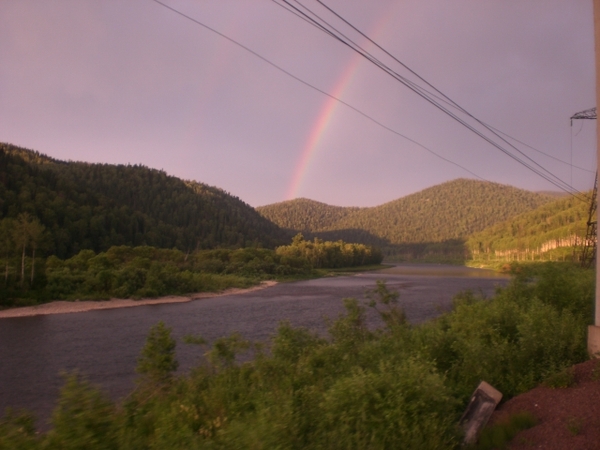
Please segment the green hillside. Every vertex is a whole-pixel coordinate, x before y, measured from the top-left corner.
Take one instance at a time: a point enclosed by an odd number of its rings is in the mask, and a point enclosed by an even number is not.
[[[33,151],[6,144],[0,144],[0,219],[16,218],[22,213],[38,219],[47,232],[43,245],[45,252],[63,258],[77,254],[82,249],[104,251],[114,245],[147,245],[162,248],[177,248],[185,252],[203,248],[226,247],[240,247],[257,244],[270,247],[289,242],[290,236],[271,222],[262,217],[250,206],[220,189],[200,183],[185,181],[168,175],[164,172],[137,165],[114,165],[59,161]]]
[[[533,209],[549,201],[548,197],[512,187],[493,183],[461,179],[432,187],[374,208],[364,209],[346,217],[335,224],[335,229],[363,229],[394,244],[433,242],[464,238],[475,232],[519,214]]]
[[[312,232],[330,228],[347,216],[362,209],[355,207],[343,207],[327,205],[327,204],[304,198],[300,198],[289,201],[286,201],[256,208],[260,214],[284,229],[305,232]]]
[[[281,226],[298,231],[310,231],[312,235],[331,240],[340,239],[383,247],[388,257],[417,258],[436,255],[455,256],[464,254],[464,240],[471,234],[552,201],[554,197],[495,183],[463,179],[459,179],[432,187],[411,195],[372,208],[350,208],[334,207],[302,199],[261,207],[259,212]]]
[[[570,196],[544,205],[534,210],[488,228],[471,236],[467,241],[467,247],[471,253],[474,260],[491,261],[554,259],[558,257],[563,257],[567,254],[572,255],[575,248],[580,246],[586,234],[590,203]]]

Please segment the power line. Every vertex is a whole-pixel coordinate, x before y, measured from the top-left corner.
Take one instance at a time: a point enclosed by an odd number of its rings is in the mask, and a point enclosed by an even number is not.
[[[352,41],[347,41],[336,34],[337,30],[313,12],[310,13],[327,25],[324,25],[292,5],[286,0],[282,0],[285,5],[273,0],[276,4],[309,23],[335,39],[346,45],[402,83],[414,92],[450,116],[498,149],[560,189],[569,193],[578,192],[541,166],[550,176],[544,174],[520,159],[479,131],[431,98],[432,97],[460,110],[462,109],[445,95],[432,86],[443,98],[441,98],[419,86],[397,73]],[[420,147],[440,159],[462,169],[479,179],[488,181],[465,167],[449,159],[444,157],[418,142],[384,124],[350,104],[307,82],[261,55],[248,47],[194,18],[158,0],[153,0],[154,2],[227,40],[250,53],[290,77],[310,88],[333,99],[351,109],[379,126]],[[295,1],[306,10],[311,11],[300,3]],[[335,31],[329,30],[327,26],[331,27]],[[555,177],[556,181],[549,177]]]
[[[442,92],[415,72],[393,55],[378,44],[340,15],[323,3],[321,0],[316,0],[322,5],[358,33],[376,46],[389,56],[424,82],[438,93],[445,99],[444,102],[454,107],[483,126],[491,132],[543,170],[560,183],[565,185],[568,189],[563,189],[569,191],[573,188],[532,159],[505,139],[500,136],[486,124],[471,114]],[[506,150],[493,143],[485,136],[477,130],[454,115],[440,105],[428,98],[425,99],[427,100],[475,133],[493,145],[506,154],[547,180],[551,181],[544,175],[535,170],[526,163],[518,158],[516,158]],[[430,92],[423,89],[414,84],[410,86],[406,86],[412,89],[415,85],[423,93],[431,94]],[[390,69],[387,66],[383,69],[388,73]],[[560,187],[556,183],[552,183]],[[422,95],[423,99],[426,96]],[[434,97],[439,99],[439,97],[435,96]]]
[[[563,160],[555,157],[536,148],[518,139],[513,137],[494,127],[488,124],[487,126],[499,133],[502,134],[508,138],[511,139],[520,144],[531,149],[532,150],[545,156],[556,161],[566,165],[589,173],[596,173],[596,171],[587,169],[573,164]]]
[[[394,134],[420,147],[440,159],[457,167],[458,167],[477,178],[483,181],[489,181],[473,172],[465,167],[449,159],[444,157],[417,141],[393,129],[352,105],[309,83],[271,61],[257,52],[224,34],[188,15],[158,0],[151,0],[156,3],[190,21],[216,34],[255,56],[276,69],[288,76],[310,88],[344,105],[377,125]]]
[[[325,32],[364,57],[427,101],[451,117],[508,156],[565,192],[582,194],[524,153],[497,133],[489,126],[471,114],[416,73],[357,28],[322,2],[317,0],[321,4],[362,36],[379,48],[441,95],[442,99],[402,76],[380,61],[355,42],[350,39],[309,8],[295,0],[296,4],[300,5],[307,13],[292,5],[289,0],[280,0],[284,3],[295,10],[295,14],[304,16],[308,22],[322,30],[327,29]],[[515,150],[541,169],[541,171],[512,153],[493,139],[486,135],[433,99],[438,98],[474,120],[502,141]],[[277,5],[282,6],[278,1],[273,0]]]
[[[502,147],[479,131],[474,128],[465,121],[433,100],[426,93],[432,95],[431,93],[402,76],[393,70],[346,36],[311,10],[296,0],[297,4],[325,24],[320,23],[315,19],[291,4],[288,0],[280,0],[289,7],[287,8],[276,0],[271,0],[275,3],[298,16],[302,16],[304,20],[325,32],[364,57],[427,101],[431,103],[495,147],[532,171],[561,189],[572,194],[573,189],[567,184],[541,166],[539,167],[550,175],[541,173]],[[450,100],[450,102],[443,100],[446,103],[454,107],[455,103]],[[539,164],[516,149],[526,157],[539,166]],[[548,177],[554,177],[556,181]],[[462,111],[460,107],[457,108]],[[330,29],[326,28],[327,25]]]
[[[441,96],[442,98],[435,96],[440,100],[448,103],[476,120],[485,127],[535,151],[557,161],[567,165],[571,165],[567,162],[546,153],[529,145],[506,133],[476,118],[453,100],[400,60],[364,33],[327,5],[321,0],[315,0],[320,4],[362,36],[411,73]],[[577,113],[571,117],[571,124],[574,119],[596,119],[596,108],[591,108]],[[572,167],[592,173],[596,172],[587,169],[572,165]]]

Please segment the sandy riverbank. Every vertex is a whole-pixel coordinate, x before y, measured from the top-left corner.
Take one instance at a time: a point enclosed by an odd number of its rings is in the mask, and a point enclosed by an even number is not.
[[[39,305],[26,307],[21,307],[0,311],[0,318],[20,317],[42,315],[72,313],[104,309],[132,307],[146,305],[189,302],[194,300],[246,293],[267,288],[278,283],[274,281],[265,281],[258,285],[246,289],[238,288],[233,288],[217,293],[198,293],[181,296],[169,296],[154,298],[134,300],[128,299],[113,299],[101,301],[55,301]]]

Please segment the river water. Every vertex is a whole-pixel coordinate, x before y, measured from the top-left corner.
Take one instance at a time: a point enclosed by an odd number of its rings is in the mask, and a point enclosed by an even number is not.
[[[199,334],[210,342],[237,331],[245,338],[254,341],[267,341],[282,320],[289,320],[293,325],[306,327],[324,335],[327,329],[326,317],[334,319],[343,312],[342,299],[347,297],[364,298],[365,290],[374,288],[377,280],[385,280],[389,288],[400,292],[399,302],[411,323],[426,321],[450,309],[453,295],[468,289],[490,297],[497,287],[506,285],[508,278],[489,271],[442,265],[398,265],[387,269],[353,275],[279,284],[263,290],[241,294],[194,301],[187,303],[155,305],[77,313],[0,319],[0,416],[6,407],[25,408],[37,414],[39,428],[45,429],[63,382],[60,373],[78,370],[116,399],[128,394],[134,386],[136,361],[151,326],[162,320],[173,329],[173,335],[178,341],[177,354],[182,374],[202,361],[202,348],[181,343],[181,338],[187,334]],[[377,326],[376,317],[368,316],[371,326]]]

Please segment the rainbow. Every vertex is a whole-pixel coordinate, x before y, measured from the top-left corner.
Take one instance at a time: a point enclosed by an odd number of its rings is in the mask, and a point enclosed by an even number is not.
[[[332,97],[327,97],[319,111],[317,118],[311,127],[309,134],[293,173],[286,197],[287,201],[296,198],[309,167],[319,145],[325,135],[334,115],[338,102],[333,97],[339,98],[350,84],[362,57],[357,53],[336,84],[331,94]]]
[[[326,98],[321,107],[316,119],[311,127],[303,149],[293,172],[286,196],[286,200],[291,200],[297,197],[312,161],[320,144],[324,137],[336,111],[339,103],[335,98],[341,98],[350,85],[363,58],[360,54],[355,54],[335,84],[330,97]],[[393,15],[388,10],[388,14],[383,14],[379,24],[375,27],[374,40],[386,27],[388,22]]]

